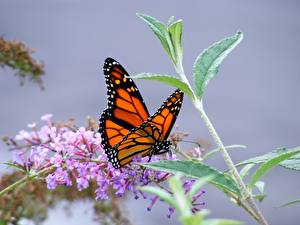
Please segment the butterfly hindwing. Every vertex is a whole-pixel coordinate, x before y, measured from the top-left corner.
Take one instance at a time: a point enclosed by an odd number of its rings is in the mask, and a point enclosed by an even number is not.
[[[134,156],[150,156],[154,154],[159,154],[163,151],[168,150],[170,144],[167,139],[176,119],[181,107],[183,99],[183,92],[177,89],[162,105],[153,116],[139,126],[130,131],[117,145],[112,148],[108,155],[109,160],[115,168],[119,168],[131,162]]]
[[[111,58],[106,58],[103,69],[106,80],[108,104],[107,109],[103,111],[100,120],[99,128],[102,138],[102,144],[106,152],[116,144],[132,129],[142,124],[150,115],[140,94],[138,89],[125,70],[117,61]]]
[[[143,123],[142,125],[132,130],[107,154],[110,161],[115,168],[119,168],[131,162],[134,156],[144,156],[151,155],[152,149],[156,142],[156,138],[160,138],[161,134],[156,127],[148,123]]]
[[[110,119],[111,115],[108,108],[102,112],[100,119],[99,130],[99,131],[101,135],[101,142],[104,149],[106,153],[107,154],[113,146],[115,146],[127,133],[128,135],[129,130],[123,127],[117,123]]]

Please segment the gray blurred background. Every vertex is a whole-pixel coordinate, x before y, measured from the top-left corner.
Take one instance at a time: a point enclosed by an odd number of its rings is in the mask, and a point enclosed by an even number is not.
[[[295,1],[180,1],[93,1],[65,0],[32,1],[0,0],[0,34],[7,39],[16,39],[24,41],[37,50],[35,57],[44,61],[46,72],[44,79],[46,90],[41,92],[35,84],[27,84],[21,87],[10,69],[0,70],[0,97],[1,101],[0,120],[0,135],[14,135],[33,121],[39,122],[40,116],[46,113],[52,113],[55,120],[64,120],[74,116],[80,124],[84,124],[87,114],[97,118],[106,105],[106,91],[101,67],[106,57],[110,56],[121,62],[130,74],[145,72],[174,73],[172,65],[157,40],[146,25],[135,16],[136,11],[146,13],[165,21],[173,15],[184,20],[183,44],[184,48],[184,66],[190,80],[193,61],[202,50],[214,42],[231,35],[241,29],[244,33],[244,40],[222,65],[219,75],[209,86],[204,97],[204,103],[208,114],[226,144],[244,144],[248,146],[247,150],[233,151],[232,156],[235,162],[253,156],[265,153],[277,147],[291,147],[299,145],[300,123],[299,111],[300,53],[300,1]],[[277,207],[284,202],[300,197],[300,186],[299,173],[281,168],[277,168],[264,178],[268,196],[260,206],[271,225],[290,225],[299,224],[299,205],[283,208]],[[136,200],[130,196],[124,205],[134,225],[177,224],[176,215],[170,220],[166,218],[167,208],[164,204],[156,205],[150,213],[145,209],[148,201]],[[212,216],[239,219],[249,224],[256,224],[247,214],[233,204],[221,193],[213,188],[206,186],[207,193],[203,199],[207,203],[207,207],[213,211]],[[190,139],[203,139],[214,145],[197,113],[187,98],[177,122],[181,130],[190,132]],[[62,224],[93,224],[90,214],[92,205],[85,203],[73,204],[73,217],[69,218],[60,207],[52,209],[47,225]],[[136,81],[151,112],[155,110],[173,89],[160,83],[148,81]],[[211,164],[221,169],[225,168],[222,158],[218,156],[210,160]],[[11,158],[6,150],[6,146],[1,143],[1,163]]]

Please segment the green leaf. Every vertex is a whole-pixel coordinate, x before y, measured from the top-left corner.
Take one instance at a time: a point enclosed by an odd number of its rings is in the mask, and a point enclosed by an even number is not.
[[[168,21],[167,26],[169,27],[173,22],[175,17],[173,16],[171,16]]]
[[[255,197],[253,198],[259,201],[260,202],[261,202],[265,199],[266,195],[264,194],[259,194],[252,197]]]
[[[160,41],[163,47],[173,62],[174,59],[172,51],[172,50],[168,39],[169,39],[168,35],[169,35],[167,30],[165,26],[160,21],[155,18],[145,14],[137,13],[136,15],[140,18],[145,22],[146,22],[151,29],[158,38]]]
[[[180,219],[182,223],[182,224],[187,225],[202,225],[202,223],[204,219],[204,217],[210,214],[210,211],[206,209],[202,209],[202,210],[192,215],[186,216],[181,216]]]
[[[162,189],[157,187],[148,186],[144,186],[142,187],[138,187],[139,190],[153,194],[157,196],[161,199],[163,200],[170,205],[175,208],[177,208],[177,206],[175,200],[173,200],[172,196],[166,191]]]
[[[260,164],[266,162],[266,161],[275,157],[287,151],[288,150],[284,148],[280,148],[272,151],[266,154],[259,156],[248,159],[241,162],[235,165],[237,166],[241,166],[249,164]]]
[[[160,160],[162,161],[146,164],[142,164],[146,167],[156,170],[174,173],[181,173],[188,177],[197,178],[201,178],[209,176],[213,176],[212,180],[208,182],[223,191],[232,192],[240,196],[241,196],[239,189],[233,179],[226,174],[221,172],[214,168],[199,162],[192,161],[176,160],[178,161]]]
[[[180,175],[178,174],[174,175],[176,176],[171,177],[168,181],[173,194],[176,201],[177,209],[178,210],[180,211],[181,215],[186,216],[190,215],[191,214],[190,207],[190,203],[186,197],[180,178]]]
[[[202,225],[203,219],[203,215],[198,213],[198,214],[191,215],[187,216],[181,216],[180,219],[183,225]]]
[[[275,157],[291,150],[295,150],[300,149],[300,147],[296,147],[292,149],[280,148],[276,149],[271,152],[264,155],[248,159],[237,164],[236,166],[240,166],[250,164],[252,163],[256,164],[260,164],[266,162],[266,161]],[[288,169],[296,170],[300,171],[300,154],[297,154],[280,163],[279,165]]]
[[[300,153],[300,149],[295,149],[297,150],[291,150],[281,154],[275,157],[270,159],[262,164],[252,176],[251,178],[248,186],[251,188],[253,188],[253,187],[257,181],[271,169],[276,166],[281,162],[295,155]]]
[[[208,48],[203,51],[197,58],[194,64],[193,68],[193,72],[194,80],[196,88],[196,93],[199,98],[201,98],[206,87],[212,78],[218,73],[219,67],[222,62],[231,51],[240,43],[243,38],[243,32],[237,32],[234,36],[224,39],[214,44]]]
[[[255,184],[255,185],[259,191],[261,193],[259,194],[254,196],[254,198],[258,200],[260,202],[261,202],[265,199],[266,195],[264,193],[264,189],[265,183],[262,181],[257,181]]]
[[[186,83],[175,77],[170,75],[155,74],[149,73],[141,73],[134,76],[131,76],[131,78],[135,79],[154,80],[162,82],[167,84],[171,86],[174,86],[178,88],[184,92],[186,94],[193,100],[194,100],[194,96],[193,92]]]
[[[203,156],[203,160],[204,160],[214,155],[220,151],[220,148],[215,148],[217,149],[214,149],[210,151]],[[225,146],[226,150],[231,149],[244,149],[247,147],[244,145],[228,145],[230,146]]]
[[[281,163],[280,162],[280,166],[281,166],[287,169],[295,170],[300,171],[300,154],[296,154],[298,155],[293,156],[286,160]]]
[[[289,202],[282,205],[281,207],[284,207],[296,204],[300,203],[300,198]]]
[[[169,33],[171,38],[172,44],[175,52],[176,58],[176,62],[181,62],[182,60],[183,55],[182,44],[182,40],[181,42],[182,36],[182,20],[179,20],[170,25],[169,29]]]
[[[248,164],[243,167],[240,172],[241,179],[242,178],[243,178],[248,175],[250,171],[256,164],[252,163],[250,164]]]
[[[259,191],[260,193],[264,193],[264,187],[265,183],[262,181],[257,181],[255,184],[255,185]]]
[[[199,178],[193,185],[190,190],[188,194],[190,200],[192,199],[195,194],[197,194],[197,193],[204,184],[209,182],[210,181],[215,177],[211,176],[206,176],[208,177]]]
[[[9,162],[6,162],[2,164],[12,167],[13,167],[24,172],[27,172],[25,168],[23,166]]]
[[[201,225],[238,225],[242,224],[242,222],[234,220],[222,219],[207,219],[209,220],[205,220]]]

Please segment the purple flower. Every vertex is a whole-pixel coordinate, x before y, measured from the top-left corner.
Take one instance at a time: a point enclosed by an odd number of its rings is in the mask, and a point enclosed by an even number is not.
[[[15,139],[18,140],[29,140],[31,137],[31,135],[27,132],[23,130],[21,130],[18,135],[16,135]]]
[[[76,179],[77,185],[77,187],[79,191],[80,191],[87,188],[89,185],[89,184],[88,180],[83,177],[79,177]]]
[[[203,150],[199,147],[195,147],[192,151],[192,153],[193,157],[197,158],[201,158],[203,154],[202,151]]]
[[[41,146],[36,147],[34,146],[33,146],[30,153],[29,157],[29,161],[33,162],[33,167],[36,169],[38,169],[42,167],[45,163],[46,160],[47,162],[47,156],[49,151],[50,150]]]
[[[57,186],[55,175],[54,173],[50,174],[46,177],[47,188],[51,190],[51,189],[55,189]]]
[[[30,128],[35,128],[36,127],[36,123],[30,123],[32,124],[28,124],[27,127]]]
[[[91,182],[96,183],[95,198],[99,200],[103,200],[108,199],[112,192],[117,196],[122,197],[128,192],[132,192],[135,198],[149,198],[144,193],[136,189],[136,186],[142,186],[154,182],[159,183],[164,181],[173,175],[168,173],[145,169],[145,170],[134,162],[148,162],[148,157],[135,157],[132,164],[126,165],[121,169],[116,169],[108,162],[107,157],[101,145],[101,137],[99,133],[83,127],[77,128],[51,122],[52,114],[45,114],[41,119],[46,124],[39,129],[35,123],[28,126],[32,131],[21,131],[16,135],[15,140],[20,147],[16,147],[13,152],[14,156],[13,162],[35,171],[37,171],[53,165],[57,168],[55,171],[47,175],[46,180],[48,189],[54,189],[60,185],[72,186],[72,179],[76,184],[78,191],[88,188]],[[192,198],[193,209],[196,213],[204,203],[198,201],[204,192],[199,192]],[[195,180],[185,180],[182,185],[187,193],[190,189]],[[149,196],[150,200],[150,204],[147,210],[151,210],[153,206],[158,200],[157,196]],[[177,160],[176,154],[165,154],[163,157],[168,160]],[[161,160],[161,156],[153,155],[150,162]],[[169,209],[168,217],[172,215],[174,211],[173,207]]]
[[[61,168],[57,168],[55,172],[51,174],[50,174],[46,177],[46,181],[48,189],[55,189],[58,185],[62,185],[71,186],[72,184],[72,182],[67,172]]]
[[[57,166],[55,167],[59,167],[62,166],[63,160],[62,155],[60,153],[56,153],[55,155],[50,158],[50,162],[51,164]]]
[[[168,207],[168,212],[167,217],[170,218],[172,218],[170,217],[174,214],[175,210],[173,207]]]
[[[51,119],[53,115],[48,113],[48,114],[43,115],[41,118],[42,121],[50,122]]]

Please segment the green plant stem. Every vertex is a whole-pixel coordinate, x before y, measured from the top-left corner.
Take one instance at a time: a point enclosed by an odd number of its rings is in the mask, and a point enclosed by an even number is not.
[[[17,187],[26,182],[31,180],[36,177],[42,175],[42,174],[50,172],[51,170],[55,168],[55,167],[53,164],[52,166],[45,168],[34,174],[30,175],[28,175],[19,180],[0,191],[0,197],[9,192],[13,190]]]
[[[221,139],[215,129],[205,112],[203,106],[202,101],[197,98],[195,94],[194,95],[194,99],[192,99],[193,104],[200,114],[200,115],[204,122],[207,127],[210,134],[212,136],[220,151],[228,168],[229,168],[230,172],[235,179],[239,186],[245,199],[249,205],[253,212],[257,217],[259,223],[263,225],[268,225],[267,221],[266,220],[262,214],[257,206],[253,197],[251,193],[247,188],[237,170],[223,143]],[[181,61],[177,61],[177,62],[178,63],[174,64],[176,72],[177,72],[183,82],[185,82],[190,88],[192,90],[191,86],[185,74]],[[250,215],[252,215],[251,212]]]
[[[187,84],[190,90],[192,91],[194,98],[191,100],[194,102],[196,98],[195,97],[196,96],[193,89],[190,84],[186,76],[183,68],[182,61],[178,61],[180,62],[176,64],[174,64],[175,69],[181,80],[182,81]]]
[[[257,206],[253,197],[249,190],[247,188],[239,174],[222,141],[211,122],[205,112],[203,108],[203,106],[202,101],[198,100],[197,99],[194,103],[194,104],[204,122],[207,127],[210,134],[213,138],[219,148],[222,155],[232,175],[235,179],[239,186],[242,192],[244,197],[253,211],[257,216],[259,218],[259,222],[263,225],[267,225],[268,224]]]
[[[234,198],[235,203],[239,206],[241,207],[250,215],[259,223],[260,223],[260,219],[258,217],[249,206],[239,199],[240,198],[232,193],[227,193],[233,200]]]
[[[247,213],[251,216],[259,223],[260,223],[260,221],[258,217],[249,206],[239,199],[240,198],[232,193],[226,192],[226,194],[232,198],[238,206],[242,207]],[[182,151],[179,144],[178,143],[175,150],[174,148],[174,151],[184,157],[184,158],[188,160],[192,160],[192,157],[191,157]]]

